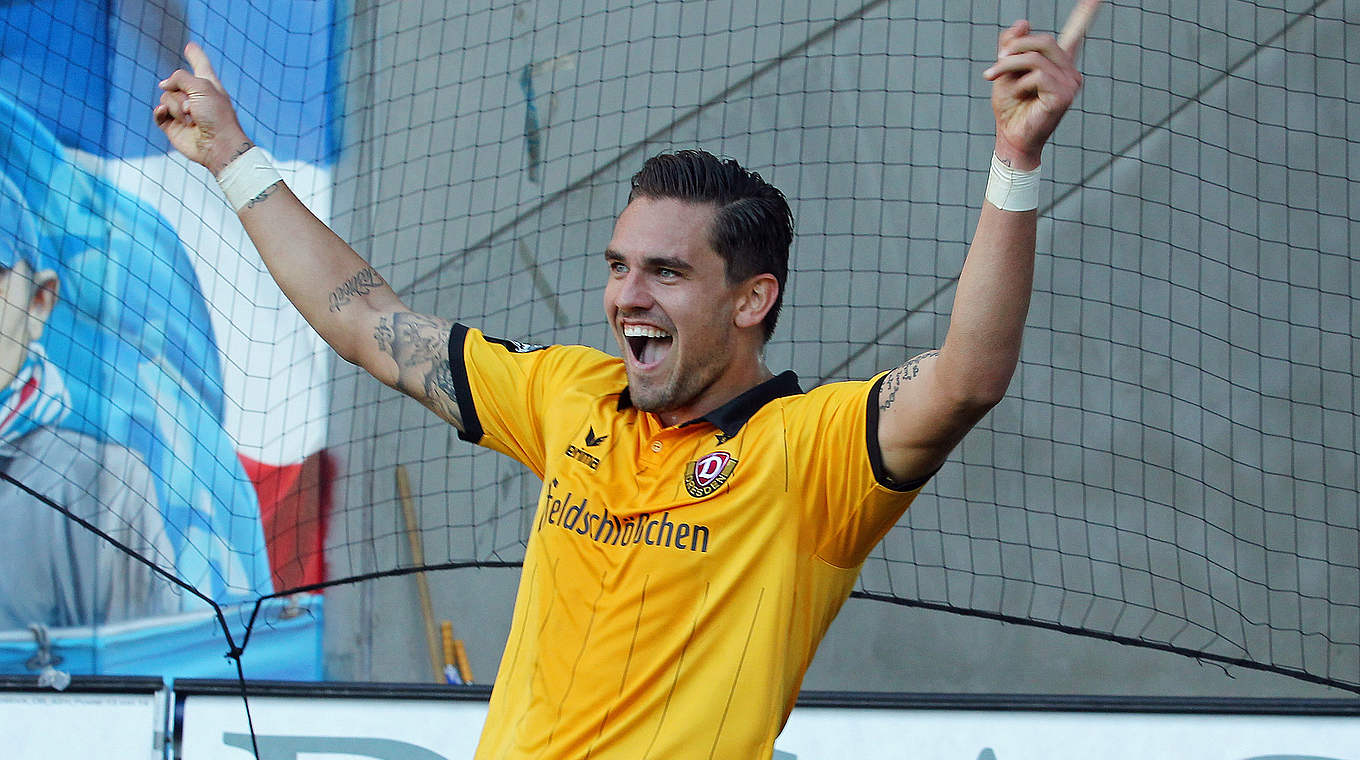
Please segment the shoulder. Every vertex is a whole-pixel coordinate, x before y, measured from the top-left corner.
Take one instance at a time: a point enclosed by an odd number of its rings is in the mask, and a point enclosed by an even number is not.
[[[857,420],[862,424],[867,416],[870,398],[874,390],[882,381],[882,374],[868,380],[838,381],[822,384],[802,394],[785,397],[779,400],[790,424],[803,423],[823,424],[837,420],[847,422]]]
[[[77,469],[108,469],[118,471],[148,471],[140,455],[123,445],[108,441],[102,441],[88,434],[60,427],[47,426],[35,429],[14,444],[14,449],[22,456],[37,460],[36,464],[53,470],[66,471]]]
[[[98,465],[99,442],[91,436],[74,431],[44,425],[33,430],[6,448],[6,452],[14,457],[11,473],[16,468],[55,472],[66,472],[93,471]]]
[[[47,492],[62,485],[67,491],[93,492],[97,488],[105,488],[111,484],[138,492],[149,492],[153,476],[141,455],[121,444],[99,440],[81,432],[48,426],[35,429],[9,447],[0,451],[0,456],[12,456],[9,473],[21,482],[27,477],[43,484]]]
[[[98,512],[98,490],[101,477],[98,455],[99,444],[94,438],[80,433],[41,426],[0,450],[0,455],[8,460],[6,474],[20,485],[5,484],[17,490],[19,497],[35,501],[49,500],[84,517],[91,517]]]
[[[525,372],[531,371],[538,375],[579,379],[583,381],[595,380],[606,381],[624,377],[622,360],[593,347],[564,344],[539,344],[504,338],[488,334],[479,329],[456,324],[450,336],[450,361],[456,365],[466,362],[481,369],[488,363],[521,366]]]
[[[789,441],[811,461],[831,463],[840,468],[858,464],[880,483],[886,485],[881,472],[881,455],[876,435],[878,410],[876,393],[884,378],[881,374],[867,380],[840,381],[823,384],[801,395],[780,400],[783,428]]]

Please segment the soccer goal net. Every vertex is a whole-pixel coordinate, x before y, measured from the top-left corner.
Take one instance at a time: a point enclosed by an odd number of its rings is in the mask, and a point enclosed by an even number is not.
[[[697,146],[741,161],[787,193],[798,223],[783,316],[765,357],[770,368],[796,370],[804,387],[872,376],[943,342],[957,279],[982,201],[994,136],[985,69],[1000,29],[1022,16],[1043,30],[1061,26],[1069,0],[988,3],[871,1],[564,3],[417,2],[276,4],[240,0],[163,9],[149,4],[7,4],[1,13],[4,118],[5,235],[36,240],[30,270],[51,269],[60,281],[51,317],[38,338],[3,336],[13,346],[34,346],[8,375],[6,487],[34,511],[7,534],[40,529],[60,549],[53,515],[82,518],[220,604],[413,569],[412,531],[429,567],[519,563],[538,507],[540,483],[511,460],[461,444],[449,425],[329,355],[278,293],[206,172],[173,157],[148,116],[157,80],[178,66],[183,41],[203,41],[257,142],[270,151],[300,195],[382,273],[414,310],[455,319],[506,339],[615,348],[601,309],[605,249],[633,172],[654,152]],[[1080,55],[1085,87],[1045,152],[1035,289],[1019,368],[1007,398],[972,432],[863,567],[857,595],[1149,646],[1360,692],[1360,502],[1357,482],[1360,267],[1352,254],[1358,204],[1356,1],[1106,3]],[[81,543],[107,584],[99,603],[132,595],[103,548]],[[392,472],[409,471],[414,518],[408,518]],[[143,615],[186,604],[178,599],[144,601]]]

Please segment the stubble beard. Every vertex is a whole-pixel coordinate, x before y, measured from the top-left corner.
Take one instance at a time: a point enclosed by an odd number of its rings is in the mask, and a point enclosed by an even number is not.
[[[630,400],[635,408],[645,412],[660,414],[688,406],[718,379],[723,362],[723,351],[717,349],[707,356],[707,360],[696,366],[677,366],[671,373],[655,382],[641,383],[630,374],[629,379]]]
[[[683,396],[684,389],[681,383],[682,378],[671,376],[652,382],[645,382],[629,374],[629,392],[633,406],[641,411],[659,414],[681,406],[686,399]]]

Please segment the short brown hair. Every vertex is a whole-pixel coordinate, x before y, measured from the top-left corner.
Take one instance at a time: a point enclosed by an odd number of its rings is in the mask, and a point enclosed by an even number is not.
[[[777,296],[763,323],[765,341],[772,336],[780,312],[788,274],[788,260],[794,232],[794,219],[784,194],[755,172],[746,169],[733,159],[720,159],[703,150],[682,150],[657,155],[647,160],[632,179],[629,201],[640,197],[654,199],[665,198],[694,203],[711,203],[717,208],[708,243],[724,260],[727,281],[736,283],[758,274],[768,273],[774,276],[778,284]]]

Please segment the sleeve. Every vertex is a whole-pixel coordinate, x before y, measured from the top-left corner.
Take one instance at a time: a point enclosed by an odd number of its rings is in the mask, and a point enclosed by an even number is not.
[[[137,455],[121,446],[106,444],[101,447],[98,492],[103,506],[98,522],[101,529],[141,557],[170,572],[174,572],[173,549],[166,533],[150,471]],[[173,613],[179,610],[180,602],[176,587],[140,560],[101,540],[97,548],[101,592],[98,601],[103,613],[97,615],[98,621],[109,622]]]
[[[464,440],[498,451],[524,464],[541,477],[546,463],[544,425],[545,405],[563,397],[571,386],[595,367],[603,366],[610,360],[607,355],[593,349],[577,346],[544,346],[490,337],[473,328],[457,323],[450,334],[449,357],[456,398],[463,425],[459,435]]]
[[[179,603],[169,582],[155,574],[139,557],[173,571],[173,552],[157,502],[149,470],[134,452],[114,444],[100,444],[90,437],[49,427],[36,430],[23,439],[23,461],[16,465],[15,478],[41,496],[28,498],[26,507],[41,515],[46,543],[26,565],[41,573],[43,615],[35,620],[54,626],[76,626],[106,623],[178,611]],[[116,546],[87,528],[87,524],[122,545]]]
[[[886,473],[879,448],[877,433],[878,406],[874,403],[883,374],[869,381],[834,383],[817,388],[799,400],[809,408],[797,410],[788,427],[796,439],[793,449],[804,453],[805,492],[809,495],[806,517],[814,521],[816,533],[816,556],[829,564],[846,569],[858,567],[905,512],[929,478],[907,483],[894,483]]]

